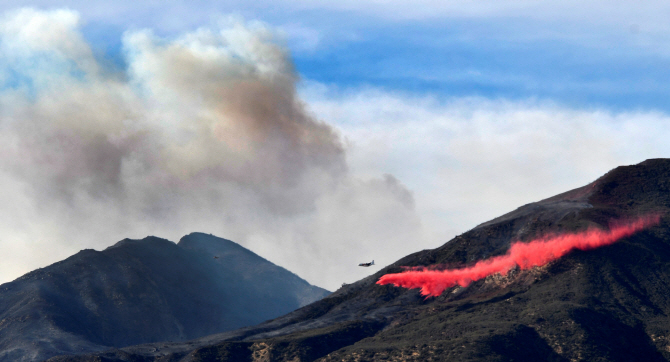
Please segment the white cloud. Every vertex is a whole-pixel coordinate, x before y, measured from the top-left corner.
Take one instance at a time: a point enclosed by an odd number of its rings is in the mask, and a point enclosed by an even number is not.
[[[387,249],[375,255],[401,257],[407,236],[420,232],[411,194],[394,177],[379,174],[363,180],[350,175],[339,135],[327,124],[312,118],[295,92],[295,71],[285,48],[274,37],[272,30],[257,22],[246,23],[237,18],[223,19],[217,27],[201,28],[172,39],[160,38],[148,30],[128,31],[123,39],[129,71],[121,75],[109,72],[98,64],[80,33],[76,12],[21,10],[6,16],[0,23],[1,71],[5,83],[0,86],[0,127],[2,131],[0,185],[9,203],[0,224],[2,256],[8,260],[0,264],[4,282],[32,269],[57,260],[81,248],[103,248],[125,237],[139,238],[151,234],[175,240],[192,231],[204,231],[235,240],[314,283],[331,288],[359,278],[355,259],[379,244],[362,242],[360,238],[385,243]]]
[[[437,247],[455,235],[524,204],[540,200],[589,183],[616,166],[638,163],[648,158],[667,157],[670,153],[668,144],[670,116],[656,112],[612,112],[600,109],[572,109],[548,102],[493,100],[481,98],[461,98],[441,99],[369,89],[343,92],[317,84],[306,82],[300,93],[320,119],[329,119],[342,133],[347,141],[347,158],[353,173],[363,175],[390,173],[402,180],[413,192],[427,237],[416,244],[418,248]]]

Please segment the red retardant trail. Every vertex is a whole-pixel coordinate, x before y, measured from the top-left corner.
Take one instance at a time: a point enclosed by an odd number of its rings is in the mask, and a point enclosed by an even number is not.
[[[465,287],[471,283],[496,273],[505,274],[511,269],[516,266],[523,270],[544,265],[565,255],[574,249],[587,250],[611,244],[619,240],[660,222],[660,215],[649,215],[628,223],[614,222],[609,230],[603,230],[592,227],[583,232],[574,234],[550,235],[526,243],[520,242],[514,243],[506,254],[477,262],[474,266],[459,269],[443,270],[416,270],[400,273],[383,275],[376,283],[381,285],[392,284],[399,287],[410,288],[421,288],[421,295],[438,297],[445,289],[458,285]]]

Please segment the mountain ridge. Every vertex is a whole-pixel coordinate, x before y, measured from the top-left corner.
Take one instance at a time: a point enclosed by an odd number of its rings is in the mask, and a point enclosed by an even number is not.
[[[287,270],[277,266],[231,241],[200,233],[192,233],[182,238],[183,245],[153,236],[140,239],[124,239],[101,251],[86,249],[47,267],[38,269],[0,287],[0,361],[40,361],[58,354],[92,352],[141,343],[185,340],[255,324],[288,312],[326,295],[328,291],[311,285]],[[226,251],[220,255],[211,254],[218,251]],[[200,244],[197,249],[189,244]]]
[[[670,159],[651,159],[636,165],[617,167],[590,184],[526,205],[478,226],[434,249],[417,251],[357,282],[344,286],[325,298],[286,315],[256,326],[205,337],[185,343],[161,344],[159,351],[150,351],[156,344],[129,347],[86,356],[55,357],[52,362],[89,362],[101,357],[108,361],[273,361],[555,361],[670,361],[670,251]],[[660,224],[623,239],[612,245],[589,251],[575,251],[546,265],[528,270],[513,269],[506,275],[493,275],[464,287],[452,287],[436,298],[425,298],[416,290],[375,284],[381,275],[404,272],[403,267],[439,265],[451,268],[461,267],[507,252],[512,242],[531,240],[541,235],[581,231],[590,227],[607,228],[611,220],[631,219],[651,212],[663,214]]]

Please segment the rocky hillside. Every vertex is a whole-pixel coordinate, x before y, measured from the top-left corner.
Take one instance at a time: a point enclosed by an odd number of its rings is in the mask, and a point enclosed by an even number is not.
[[[194,340],[187,343],[159,343],[136,346],[90,355],[56,357],[54,361],[390,361],[670,361],[670,160],[658,159],[615,169],[589,185],[528,205],[478,226],[435,249],[421,251],[403,258],[370,277],[343,287],[328,297],[282,317],[256,326]],[[576,251],[545,266],[524,271],[514,270],[506,276],[494,275],[465,287],[452,287],[438,297],[425,299],[415,290],[376,285],[376,281],[384,274],[402,272],[401,266],[424,266],[436,264],[459,267],[506,252],[513,241],[525,241],[549,232],[578,232],[590,226],[607,228],[610,220],[642,215],[651,212],[664,214],[660,224],[608,246],[589,251]]]
[[[182,341],[256,324],[289,312],[330,294],[325,290],[311,285],[291,272],[273,264],[231,241],[200,233],[194,233],[183,237],[178,244],[154,236],[139,240],[126,239],[102,251],[84,250],[65,260],[27,274],[12,282],[0,285],[0,361],[41,361],[56,355],[92,352],[142,343],[162,341]]]

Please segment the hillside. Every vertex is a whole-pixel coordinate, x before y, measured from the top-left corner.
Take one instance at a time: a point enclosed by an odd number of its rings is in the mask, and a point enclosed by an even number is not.
[[[0,285],[0,361],[40,361],[55,355],[92,352],[141,343],[169,340],[182,341],[255,324],[279,316],[323,297],[329,293],[323,289],[312,286],[292,273],[273,264],[231,241],[200,233],[184,236],[178,244],[154,236],[136,240],[125,239],[102,251],[84,250],[62,261],[27,274],[12,282]]]
[[[330,296],[282,317],[256,326],[194,340],[187,343],[160,343],[135,346],[93,355],[54,358],[50,361],[190,361],[559,361],[670,361],[670,226],[667,215],[670,208],[670,160],[656,159],[632,166],[618,167],[589,185],[522,207],[498,218],[482,224],[435,249],[414,253],[381,270],[373,276],[343,287]],[[525,241],[546,233],[577,232],[591,225],[606,229],[610,220],[636,217],[650,212],[665,214],[659,225],[626,238],[612,245],[589,251],[575,251],[545,266],[524,271],[516,270],[505,276],[494,275],[465,287],[454,287],[435,298],[423,298],[417,290],[377,285],[376,281],[384,274],[402,272],[401,266],[424,266],[439,264],[454,268],[506,252],[513,240]]]

